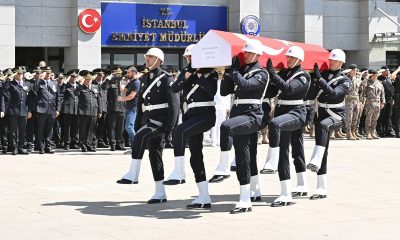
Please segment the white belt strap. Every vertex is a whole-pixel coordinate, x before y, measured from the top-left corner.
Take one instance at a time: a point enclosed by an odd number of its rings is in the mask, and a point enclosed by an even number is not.
[[[262,101],[258,99],[236,99],[233,101],[234,105],[238,106],[236,105],[253,104],[262,104]]]
[[[344,76],[341,76],[334,78],[330,80],[327,84],[329,86],[333,84],[333,83],[338,81],[344,78]],[[317,100],[318,98],[322,93],[324,91],[321,89],[318,93],[316,97]]]
[[[314,105],[315,104],[315,100],[308,100],[304,103],[307,105]]]
[[[145,98],[152,88],[158,81],[159,80],[167,74],[164,74],[166,73],[162,74],[154,80],[153,81],[145,91],[142,96],[143,98],[144,100]]]
[[[164,104],[159,104],[144,106],[146,105],[142,104],[142,110],[143,112],[148,111],[150,111],[160,109],[168,108],[168,103],[162,103]]]
[[[340,121],[342,120],[342,117],[337,114],[330,109],[331,108],[339,108],[344,106],[345,104],[343,101],[342,103],[336,104],[332,104],[318,103],[319,106],[326,109],[327,113],[334,118]]]
[[[302,100],[279,100],[277,101],[278,105],[300,105],[304,104],[304,101]]]
[[[266,103],[270,103],[272,99],[270,98],[265,98],[265,100],[264,98],[262,102]]]
[[[188,109],[192,108],[201,107],[205,107],[214,106],[216,105],[215,102],[211,101],[207,102],[193,102],[189,104],[188,105]]]

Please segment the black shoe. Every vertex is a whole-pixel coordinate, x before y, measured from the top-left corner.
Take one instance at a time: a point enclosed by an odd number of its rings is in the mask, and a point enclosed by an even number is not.
[[[192,204],[186,205],[186,208],[189,209],[210,209],[211,207],[211,203],[203,204],[198,203],[194,203]]]
[[[7,153],[7,148],[4,148],[3,146],[2,153],[5,154]]]
[[[271,207],[278,207],[289,206],[295,204],[295,202],[290,202],[276,201],[278,202],[273,202],[271,205]]]
[[[278,171],[275,170],[269,169],[262,169],[261,171],[260,169],[260,174],[274,174]]]
[[[230,171],[235,172],[237,171],[237,166],[231,166],[230,169]]]
[[[131,182],[133,181],[126,179],[119,179],[121,180],[117,180],[116,183],[121,184],[138,184],[138,181]]]
[[[230,214],[237,214],[241,213],[250,212],[252,211],[252,208],[251,207],[245,208],[239,208],[235,207],[234,209],[230,210]]]
[[[82,152],[87,152],[87,150],[86,146],[82,146],[81,149]]]
[[[292,192],[292,197],[301,197],[306,196],[309,194],[306,192]]]
[[[261,200],[261,196],[257,196],[259,197],[252,197],[250,198],[251,202],[260,202]]]
[[[327,198],[327,195],[319,194],[313,194],[310,198],[310,200],[317,200]]]
[[[117,145],[116,148],[116,150],[127,150],[121,145]]]
[[[40,147],[39,146],[35,146],[34,149],[34,151],[40,151]]]
[[[29,154],[29,152],[23,149],[18,149],[18,154],[27,155]]]
[[[39,154],[44,154],[45,152],[45,150],[43,149],[39,149]]]
[[[230,175],[214,175],[209,181],[209,183],[217,183],[221,182],[230,177]]]
[[[65,145],[64,148],[64,150],[70,150],[70,146],[69,145]]]
[[[96,149],[91,147],[87,147],[87,151],[92,152],[96,152]]]
[[[387,132],[385,135],[387,136],[385,137],[395,137],[396,136],[395,133],[391,132]]]
[[[171,180],[167,180],[163,182],[163,185],[174,185],[183,184],[185,183],[185,179],[179,180],[173,179],[169,179]]]
[[[13,150],[11,154],[12,155],[17,155],[18,151],[17,150]]]
[[[70,149],[79,149],[79,146],[76,144],[72,144],[70,147]]]
[[[110,149],[110,151],[116,151],[116,147],[115,146],[111,146]]]
[[[396,138],[400,138],[400,134],[396,134]]]
[[[167,202],[167,199],[151,199],[146,203],[150,204],[154,204]]]
[[[316,174],[319,170],[319,168],[315,165],[310,163],[307,165],[307,169],[311,170],[312,172],[316,172]]]
[[[109,146],[104,143],[104,142],[100,142],[97,144],[98,148],[108,148]]]
[[[27,150],[30,154],[33,150],[33,144],[29,143],[27,143]]]
[[[129,142],[125,142],[125,147],[129,147],[127,148],[131,147],[131,144]]]
[[[45,153],[50,154],[54,154],[53,150],[50,148],[46,148],[45,151]]]

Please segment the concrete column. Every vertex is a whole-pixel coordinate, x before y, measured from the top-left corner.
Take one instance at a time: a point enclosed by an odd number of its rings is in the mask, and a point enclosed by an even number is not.
[[[0,36],[2,36],[0,39],[0,69],[2,70],[10,67],[14,67],[15,63],[15,0],[2,0],[0,6],[1,17],[0,20]]]
[[[80,13],[84,10],[89,8],[94,9],[101,13],[101,0],[74,0],[73,2],[71,14],[72,27],[72,42],[71,47],[65,48],[65,63],[64,65],[65,71],[75,68],[91,70],[97,68],[101,66],[101,27],[97,32],[93,34],[88,34],[84,32],[79,28],[78,23],[78,17]]]
[[[260,18],[260,1],[258,0],[249,0],[243,1],[233,0],[229,0],[229,31],[234,32],[241,33],[240,26],[241,20],[248,15],[254,15]]]
[[[302,39],[304,43],[314,44],[316,45],[323,46],[323,1],[319,0],[301,0],[298,5],[303,5],[301,9],[304,11],[298,14],[303,18],[303,25],[298,27],[297,29],[304,29],[304,38]]]

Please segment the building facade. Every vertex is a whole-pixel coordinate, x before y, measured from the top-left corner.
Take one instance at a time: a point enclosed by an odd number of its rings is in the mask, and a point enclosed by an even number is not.
[[[136,0],[110,1],[87,0],[0,0],[0,10],[2,14],[0,21],[0,70],[17,65],[34,66],[41,60],[46,60],[48,65],[53,66],[55,71],[66,71],[72,68],[93,69],[101,66],[108,67],[115,65],[143,64],[143,53],[151,46],[161,47],[166,53],[166,64],[173,68],[182,67],[182,54],[185,46],[193,42],[186,41],[168,45],[155,41],[140,43],[133,41],[137,30],[129,28],[125,21],[109,20],[116,16],[125,15],[106,10],[113,6],[120,9],[128,5],[148,4],[161,9],[169,9],[168,5],[173,6],[170,15],[172,20],[179,19],[183,25],[177,30],[180,34],[186,26],[188,30],[210,18],[210,22],[203,27],[211,29],[215,27],[234,32],[240,32],[240,25],[243,18],[249,15],[255,15],[260,19],[261,27],[260,36],[319,45],[327,49],[341,48],[346,51],[349,63],[355,63],[362,67],[378,68],[382,65],[396,66],[400,65],[399,25],[400,1],[388,0],[204,0]],[[103,14],[101,28],[94,33],[86,33],[79,27],[78,20],[80,13],[88,8]],[[190,7],[225,7],[226,17],[202,14],[194,9],[193,14],[197,14],[200,20],[196,22],[191,21],[191,16],[177,16],[172,14]],[[150,22],[141,22],[136,23],[148,28],[145,33],[154,34],[160,38],[165,37],[159,28],[167,28],[167,33],[172,25],[158,27]],[[115,33],[110,38],[115,38],[113,44],[104,40],[105,30]],[[142,15],[141,19],[159,19],[150,10],[147,15]],[[132,12],[132,16],[127,12],[129,18],[144,12]],[[170,22],[162,24],[180,24]],[[119,29],[123,25],[126,29]]]

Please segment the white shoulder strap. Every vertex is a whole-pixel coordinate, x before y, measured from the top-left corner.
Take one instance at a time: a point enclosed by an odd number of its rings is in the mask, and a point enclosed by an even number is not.
[[[152,88],[158,81],[159,80],[167,74],[163,73],[154,80],[153,81],[145,91],[143,94],[143,97],[144,99]]]
[[[289,78],[286,82],[290,83],[293,79],[300,75],[304,73],[303,71],[298,71],[300,72],[297,72]],[[279,90],[277,96],[278,98],[279,96],[282,92],[283,91]]]
[[[192,94],[199,88],[199,86],[197,83],[191,90],[191,92],[190,90],[186,97],[186,99],[189,99]]]
[[[334,78],[330,80],[327,84],[329,86],[333,84],[333,83],[338,81],[344,78],[344,76],[341,76]],[[321,95],[319,94],[322,94],[323,90],[321,89],[318,93],[315,99],[319,99],[317,98]]]

